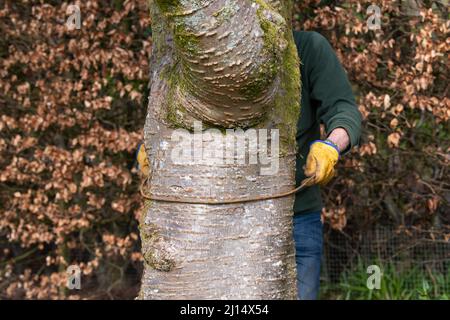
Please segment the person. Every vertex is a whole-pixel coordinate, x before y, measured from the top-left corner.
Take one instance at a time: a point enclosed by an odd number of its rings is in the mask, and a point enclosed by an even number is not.
[[[340,156],[350,151],[352,147],[358,144],[361,130],[361,115],[357,107],[348,78],[343,68],[328,41],[319,33],[306,31],[298,32],[294,31],[294,37],[301,63],[302,94],[301,99],[301,114],[298,121],[297,139],[298,149],[296,168],[296,181],[297,185],[308,179],[307,187],[296,194],[294,206],[293,236],[295,241],[296,251],[298,298],[302,300],[317,299],[319,290],[321,261],[323,242],[323,225],[321,219],[321,213],[323,206],[319,187],[328,183],[334,175],[334,168]],[[139,167],[144,176],[148,176],[149,164],[143,144],[141,144],[136,155]],[[327,136],[326,140],[320,140],[320,123],[325,125]]]
[[[326,185],[334,175],[336,163],[340,157],[348,152],[359,143],[362,117],[357,107],[347,75],[330,44],[323,36],[316,32],[300,31],[294,31],[294,37],[301,63],[302,94],[301,99],[301,114],[299,118],[296,138],[299,151],[297,156],[296,171],[297,186],[308,178],[307,187],[296,194],[294,206],[294,222],[293,229],[296,251],[298,298],[302,300],[310,300],[317,299],[320,285],[320,274],[323,245],[323,224],[321,220],[321,213],[323,204],[319,187]],[[320,140],[320,124],[324,125],[327,136],[326,140]]]

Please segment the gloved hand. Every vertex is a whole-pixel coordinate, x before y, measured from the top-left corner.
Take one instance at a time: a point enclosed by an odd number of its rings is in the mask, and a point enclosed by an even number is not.
[[[307,186],[318,184],[322,186],[326,185],[333,177],[335,172],[334,168],[339,158],[339,148],[332,142],[327,140],[323,141],[321,140],[317,140],[312,143],[310,149],[307,159],[305,169],[305,174],[308,178],[304,180]],[[307,182],[305,181],[310,180]]]
[[[150,166],[145,148],[145,144],[141,143],[138,148],[136,156],[136,159],[138,163],[138,168],[143,176],[146,177],[149,175],[150,170]]]

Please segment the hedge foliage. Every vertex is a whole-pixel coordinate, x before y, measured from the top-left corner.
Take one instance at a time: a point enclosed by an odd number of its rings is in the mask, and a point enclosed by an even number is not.
[[[0,3],[0,298],[32,299],[57,298],[134,298],[138,289],[142,262],[136,222],[143,206],[138,192],[139,179],[135,167],[134,152],[141,139],[147,105],[151,26],[145,0],[74,1],[81,9],[81,29],[70,30],[66,25],[72,3],[61,1],[7,0]],[[364,133],[361,146],[341,162],[338,176],[324,191],[327,205],[323,215],[333,228],[357,231],[378,223],[387,223],[418,228],[440,227],[450,239],[449,123],[450,112],[448,59],[450,46],[448,13],[433,1],[425,1],[414,11],[405,11],[405,1],[308,1],[297,1],[294,21],[297,29],[318,31],[328,38],[348,72],[364,119]],[[79,264],[83,273],[81,291],[65,290],[66,267]],[[381,30],[368,30],[366,10],[373,2],[381,8]]]

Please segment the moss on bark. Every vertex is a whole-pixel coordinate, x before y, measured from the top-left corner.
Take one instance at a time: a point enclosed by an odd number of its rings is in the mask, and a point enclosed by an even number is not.
[[[261,56],[270,57],[266,62],[261,64],[246,83],[239,90],[248,101],[256,100],[277,80],[279,89],[266,111],[264,116],[248,122],[248,127],[269,128],[276,128],[280,129],[281,149],[282,154],[289,152],[295,144],[296,128],[300,110],[300,67],[297,52],[290,27],[291,23],[286,17],[291,13],[291,3],[281,2],[281,12],[276,12],[269,2],[262,0],[252,0],[257,5],[256,16],[262,31],[263,45]],[[192,130],[191,126],[184,121],[188,113],[183,104],[177,100],[176,91],[193,90],[189,85],[188,89],[182,73],[191,71],[183,66],[183,52],[195,57],[201,49],[198,36],[184,23],[183,12],[184,6],[182,0],[155,0],[160,10],[167,20],[164,26],[169,26],[172,31],[176,49],[170,66],[166,66],[166,70],[162,75],[168,82],[170,87],[165,108],[167,120],[171,125]],[[224,22],[232,11],[227,5],[218,10],[212,15],[220,22]],[[198,2],[190,2],[190,6],[197,6]],[[203,86],[199,86],[197,90],[204,90]],[[210,127],[205,123],[204,128]]]

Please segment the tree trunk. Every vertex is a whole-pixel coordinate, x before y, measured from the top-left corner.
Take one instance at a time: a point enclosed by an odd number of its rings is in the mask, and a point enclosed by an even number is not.
[[[242,199],[291,191],[295,185],[296,126],[300,105],[300,76],[299,61],[291,30],[291,1],[265,0],[155,0],[150,2],[153,34],[149,106],[144,132],[146,149],[150,160],[151,176],[146,187],[150,194],[161,197],[177,197],[181,199]],[[139,299],[296,299],[295,254],[292,234],[293,196],[283,198],[234,204],[212,205],[148,201],[140,226],[145,267]],[[189,161],[183,162],[173,153],[180,145],[173,137],[182,128],[191,132],[197,127],[200,121],[203,129],[216,128],[216,139],[211,143],[207,136],[194,135],[194,143],[203,142],[203,154],[223,154],[217,150],[229,150],[236,142],[229,139],[230,128],[269,129],[268,138],[260,135],[259,145],[274,146],[277,138],[275,128],[279,130],[280,149],[272,148],[266,160],[273,160],[279,156],[279,166],[275,174],[267,174],[267,161],[250,162],[251,155],[233,151],[224,163],[202,161],[195,148],[185,154]],[[249,141],[248,148],[254,151]]]

